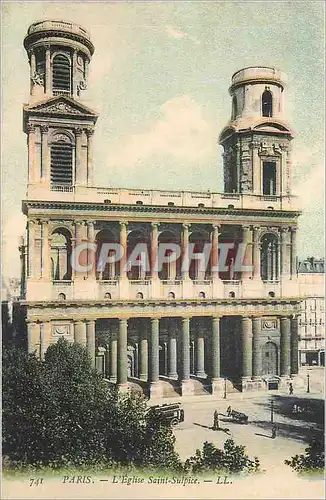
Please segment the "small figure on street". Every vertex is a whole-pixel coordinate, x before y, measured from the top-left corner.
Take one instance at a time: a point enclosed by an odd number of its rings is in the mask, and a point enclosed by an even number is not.
[[[214,412],[213,429],[214,430],[218,430],[220,429],[219,424],[219,415],[216,409]]]
[[[289,383],[289,395],[293,395],[293,384],[291,383]]]
[[[232,412],[232,410],[231,406],[228,406],[227,411],[227,416],[230,417]]]
[[[277,434],[277,429],[276,425],[273,425],[272,429],[272,433],[271,438],[274,439],[276,438]]]

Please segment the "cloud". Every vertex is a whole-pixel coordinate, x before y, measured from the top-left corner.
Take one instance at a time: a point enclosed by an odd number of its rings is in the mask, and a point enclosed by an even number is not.
[[[135,134],[118,142],[115,147],[110,146],[108,157],[108,165],[115,166],[131,167],[143,162],[158,154],[165,155],[170,155],[179,160],[191,163],[207,158],[214,154],[216,130],[213,123],[209,123],[204,117],[200,105],[188,95],[183,95],[171,99],[162,105],[159,111],[161,116],[152,126],[149,130],[143,133]]]
[[[195,43],[196,44],[200,44],[200,41],[194,37],[193,37],[190,35],[169,25],[168,25],[164,27],[167,34],[170,38],[177,39],[188,39]]]

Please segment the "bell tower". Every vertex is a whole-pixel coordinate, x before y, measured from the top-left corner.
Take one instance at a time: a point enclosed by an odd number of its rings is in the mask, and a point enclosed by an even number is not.
[[[32,24],[24,40],[24,46],[28,54],[30,69],[30,92],[29,103],[24,105],[23,112],[24,131],[27,135],[28,143],[28,195],[34,197],[44,196],[44,190],[70,192],[79,186],[91,186],[93,181],[92,152],[92,137],[97,117],[96,113],[81,103],[82,92],[87,88],[88,70],[94,47],[86,30],[78,25],[69,22],[48,20]]]
[[[285,75],[275,68],[255,66],[242,69],[234,73],[229,91],[232,99],[232,109],[231,118],[220,134],[219,143],[223,146],[224,176],[224,191],[228,193],[242,193],[274,197],[291,196],[291,141],[294,135],[284,117],[284,99]]]

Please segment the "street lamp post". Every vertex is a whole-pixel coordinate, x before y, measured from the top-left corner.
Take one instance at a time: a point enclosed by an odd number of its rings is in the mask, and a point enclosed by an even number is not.
[[[310,376],[308,372],[307,375],[307,393],[310,393]]]
[[[271,403],[271,423],[274,423],[274,403],[272,398]]]

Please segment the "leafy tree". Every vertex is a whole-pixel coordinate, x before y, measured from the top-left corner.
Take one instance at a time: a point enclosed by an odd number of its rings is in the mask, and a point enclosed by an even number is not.
[[[301,473],[312,473],[323,474],[325,466],[325,447],[323,439],[317,440],[315,439],[310,442],[309,446],[305,450],[305,455],[296,455],[289,460],[285,460],[285,464],[291,466],[296,472]]]
[[[174,449],[174,438],[171,428],[150,412],[143,397],[129,393],[122,394],[115,390],[109,390],[107,385],[93,368],[85,348],[77,344],[72,344],[60,339],[56,344],[49,346],[42,363],[34,355],[27,355],[22,350],[12,349],[5,353],[3,362],[3,454],[12,461],[20,463],[56,467],[76,465],[111,464],[144,466],[149,465],[165,468],[178,467],[179,458]]]
[[[195,473],[212,472],[222,472],[230,474],[237,474],[242,472],[249,473],[258,472],[260,468],[259,460],[256,456],[253,461],[245,452],[245,447],[241,445],[236,445],[232,439],[228,439],[224,444],[224,449],[222,450],[217,448],[211,443],[206,441],[203,445],[202,451],[197,448],[195,455],[186,460],[185,465],[185,470]]]

